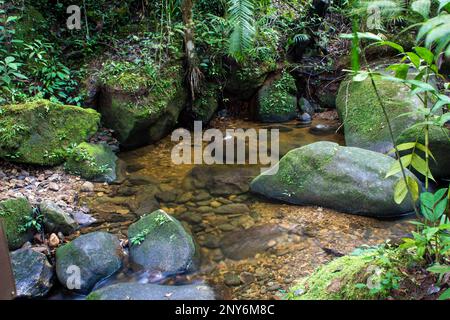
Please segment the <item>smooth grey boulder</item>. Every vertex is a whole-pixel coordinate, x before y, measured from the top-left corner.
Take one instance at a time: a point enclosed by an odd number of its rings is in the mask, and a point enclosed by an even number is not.
[[[128,234],[131,243],[130,252],[130,256],[131,262],[146,270],[157,271],[167,274],[176,274],[193,271],[197,267],[198,251],[191,235],[187,232],[179,221],[165,213],[164,211],[159,210],[143,217],[129,227]]]
[[[350,147],[342,147],[337,144],[329,142],[318,142],[291,151],[280,160],[278,172],[274,173],[277,168],[269,170],[268,175],[262,175],[256,178],[251,184],[251,190],[266,197],[300,205],[315,205],[327,207],[342,212],[372,217],[385,218],[402,216],[413,212],[412,204],[406,200],[400,205],[396,204],[394,200],[394,187],[401,177],[400,173],[394,176],[385,178],[395,160],[382,154],[367,150]],[[409,170],[407,175],[417,179]]]
[[[43,216],[43,221],[46,232],[51,233],[56,233],[61,232],[65,235],[69,235],[76,231],[79,226],[77,222],[72,218],[72,216],[57,205],[50,201],[45,201],[39,205],[40,212]]]
[[[82,293],[89,293],[99,281],[107,278],[115,273],[122,267],[123,251],[118,238],[111,234],[103,232],[95,232],[81,236],[69,243],[57,249],[56,254],[56,270],[57,276],[62,285],[71,290]]]
[[[131,283],[121,283],[109,286],[108,286],[92,292],[87,298],[89,300],[214,300],[215,296],[213,291],[210,287],[203,284],[195,285],[167,286],[151,284]]]
[[[44,254],[35,251],[31,249],[20,249],[11,253],[11,260],[16,286],[16,297],[21,298],[32,298],[43,297],[47,295],[53,285],[53,280],[54,276],[53,272],[53,268]]]

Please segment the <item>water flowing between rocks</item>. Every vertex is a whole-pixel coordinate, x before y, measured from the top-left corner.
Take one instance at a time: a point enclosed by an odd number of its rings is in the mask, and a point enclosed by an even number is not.
[[[97,223],[81,231],[85,233],[102,230],[116,234],[125,240],[128,227],[142,215],[161,208],[181,221],[190,229],[201,251],[201,267],[193,274],[167,278],[163,275],[132,271],[128,267],[99,286],[119,282],[138,281],[144,283],[155,283],[172,285],[205,282],[213,287],[219,299],[270,299],[279,297],[296,279],[309,274],[318,266],[338,256],[350,253],[358,246],[381,244],[387,239],[400,239],[410,231],[411,227],[405,219],[383,221],[340,213],[326,208],[311,206],[296,206],[277,203],[252,195],[248,190],[251,179],[260,173],[257,166],[227,165],[206,166],[202,165],[174,165],[171,160],[171,151],[175,143],[168,137],[157,144],[121,154],[120,158],[127,164],[127,173],[121,184],[110,185],[96,184],[95,193],[81,198],[91,209]],[[254,123],[239,120],[226,123],[226,128],[275,128],[280,130],[280,153],[284,154],[289,150],[319,141],[330,141],[344,144],[344,137],[331,130],[313,134],[308,127],[302,127],[296,122],[272,125]],[[331,125],[325,120],[315,120],[313,125],[320,130]]]

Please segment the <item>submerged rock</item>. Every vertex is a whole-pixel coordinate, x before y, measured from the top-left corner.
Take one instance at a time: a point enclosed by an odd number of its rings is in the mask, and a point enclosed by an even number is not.
[[[38,206],[43,217],[44,226],[47,233],[56,233],[61,232],[65,235],[69,235],[76,231],[79,227],[76,221],[72,218],[70,214],[66,212],[61,208],[57,205],[49,201],[45,201]]]
[[[268,174],[257,177],[251,184],[251,190],[266,197],[300,205],[316,205],[323,206],[343,212],[366,216],[384,218],[401,216],[413,212],[413,207],[409,201],[405,201],[401,205],[397,205],[394,200],[394,187],[401,177],[400,173],[386,179],[387,174],[395,160],[382,154],[363,149],[347,147],[341,147],[337,144],[329,142],[319,142],[297,149],[293,150],[280,160],[278,173],[271,169]],[[408,175],[416,179],[414,175],[408,171]]]
[[[389,134],[389,130],[380,105],[370,79],[367,79],[361,82],[357,82],[350,80],[343,81],[341,85],[337,99],[337,109],[342,122],[344,123],[346,145],[352,147],[358,147],[383,153],[387,153],[393,148],[393,144]],[[412,114],[406,116],[398,117],[402,114],[417,111],[417,108],[422,105],[418,97],[412,93],[408,87],[402,84],[386,80],[376,79],[375,83],[390,119],[393,131],[395,137],[397,137],[407,128],[421,120],[420,116]]]
[[[11,253],[11,260],[16,286],[16,296],[29,298],[44,297],[49,292],[53,285],[53,268],[48,261],[46,256],[31,249],[21,249]]]
[[[191,170],[183,182],[184,187],[190,190],[204,189],[208,190],[210,194],[224,196],[226,195],[241,194],[249,191],[249,185],[252,179],[258,175],[260,171],[257,167],[241,166],[233,166],[233,167],[221,165],[211,166],[205,165],[203,166],[196,166]]]
[[[42,165],[58,165],[64,161],[67,147],[78,144],[86,140],[97,131],[100,115],[92,109],[84,109],[80,107],[60,105],[46,100],[39,100],[31,102],[15,105],[0,106],[1,115],[0,122],[0,157],[15,162]]]
[[[25,242],[30,241],[33,237],[32,231],[27,229],[25,225],[31,218],[33,213],[32,208],[28,201],[24,197],[19,199],[12,199],[0,202],[0,218],[2,218],[4,222],[5,230],[9,248],[11,250],[19,249]]]
[[[215,296],[213,290],[208,286],[201,284],[197,285],[167,286],[151,284],[129,283],[121,283],[109,286],[108,286],[95,291],[86,298],[89,300],[214,300]]]
[[[119,270],[122,266],[123,252],[118,239],[116,236],[103,232],[95,232],[81,236],[56,250],[56,273],[61,284],[70,290],[82,293],[88,293],[100,281],[109,277]]]
[[[117,178],[116,169],[116,163],[118,159],[116,155],[112,151],[109,146],[102,144],[92,144],[83,142],[71,151],[64,166],[65,170],[71,174],[80,175],[82,178],[98,182],[113,182]]]
[[[260,89],[258,95],[258,113],[257,118],[263,122],[286,122],[295,119],[298,113],[297,108],[296,87],[294,78],[286,71],[283,71],[279,78],[269,82]]]
[[[261,226],[253,227],[247,230],[243,230],[231,232],[225,235],[220,242],[221,249],[226,257],[235,260],[239,260],[253,257],[258,253],[263,253],[271,247],[270,242],[284,234],[284,230],[280,227],[276,225],[265,225]]]
[[[131,243],[130,254],[131,261],[146,270],[157,271],[167,274],[177,274],[192,271],[197,267],[198,251],[191,235],[187,232],[179,221],[165,213],[164,211],[159,210],[145,216],[129,227],[128,234]]]

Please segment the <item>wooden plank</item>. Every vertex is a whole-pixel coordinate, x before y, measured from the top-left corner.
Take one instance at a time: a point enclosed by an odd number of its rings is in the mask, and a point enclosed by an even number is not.
[[[15,286],[15,282],[13,273],[10,259],[9,252],[8,244],[2,219],[0,219],[0,300],[12,300],[15,296],[16,289]]]

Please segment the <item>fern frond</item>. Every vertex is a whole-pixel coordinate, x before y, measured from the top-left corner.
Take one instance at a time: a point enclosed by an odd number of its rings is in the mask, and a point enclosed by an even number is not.
[[[256,32],[254,15],[255,11],[253,0],[229,0],[230,5],[229,10],[229,19],[233,28],[229,41],[229,55],[239,61],[243,59],[245,52],[251,48],[253,44],[254,36]]]

